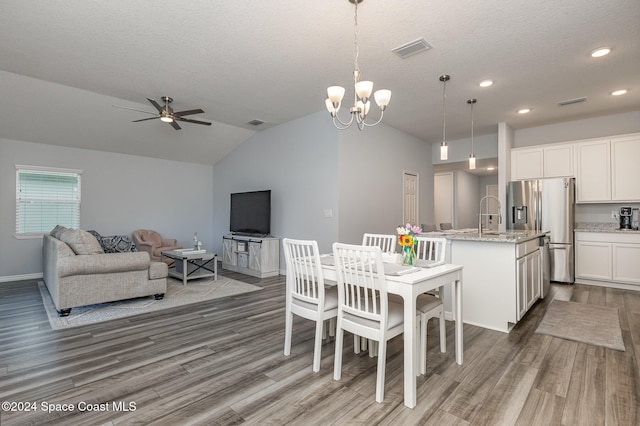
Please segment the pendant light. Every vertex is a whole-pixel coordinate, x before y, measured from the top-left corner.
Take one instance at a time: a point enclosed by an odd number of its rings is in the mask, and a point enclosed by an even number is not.
[[[448,160],[448,147],[446,141],[446,82],[450,80],[450,75],[443,75],[439,77],[439,81],[443,82],[443,137],[440,148],[440,160]]]
[[[469,99],[466,103],[470,104],[471,112],[471,153],[469,157],[469,169],[472,170],[476,169],[476,158],[474,154],[474,113],[473,115],[474,106],[478,99]]]

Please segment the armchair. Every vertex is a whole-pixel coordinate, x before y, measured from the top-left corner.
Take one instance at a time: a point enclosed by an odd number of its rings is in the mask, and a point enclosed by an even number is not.
[[[161,261],[161,251],[168,251],[182,248],[182,246],[178,246],[176,239],[164,239],[157,231],[140,229],[133,231],[132,235],[138,249],[140,250],[147,251],[152,261]],[[169,259],[164,259],[170,262],[173,262]]]

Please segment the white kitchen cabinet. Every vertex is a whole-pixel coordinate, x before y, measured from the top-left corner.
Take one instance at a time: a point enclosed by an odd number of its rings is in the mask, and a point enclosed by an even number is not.
[[[279,275],[279,239],[272,237],[255,237],[231,235],[223,237],[223,245],[222,268],[261,278]]]
[[[540,296],[542,283],[541,259],[541,255],[537,240],[531,240],[525,243],[518,244],[517,251],[517,255],[522,256],[517,259],[516,275],[517,279],[517,320],[519,321]]]
[[[511,151],[512,173],[512,179],[516,180],[535,179],[543,176],[543,151],[541,147],[535,147],[537,148],[515,149]]]
[[[574,177],[574,148],[573,144],[553,144],[555,145],[543,146],[543,177],[547,178],[556,177]]]
[[[619,284],[640,285],[640,233],[592,232],[575,232],[576,250],[576,282],[583,282],[589,284],[600,284],[604,285]]]
[[[612,248],[610,242],[594,241],[584,241],[576,239],[576,277],[589,279],[610,281],[612,278]]]
[[[611,172],[610,149],[610,139],[575,144],[576,146],[576,200],[578,203],[585,202],[604,202],[611,201]]]
[[[574,161],[573,144],[562,143],[528,148],[515,149],[511,151],[512,171],[512,180],[518,180],[557,177],[574,177]]]
[[[640,168],[638,164],[640,157],[640,133],[599,140],[576,143],[576,202],[583,203],[640,202]]]
[[[613,270],[612,281],[635,284],[640,284],[640,244],[636,244],[614,243],[612,246],[613,254]]]
[[[636,135],[628,138],[614,139],[611,142],[611,161],[612,183],[612,190],[611,197],[612,201],[636,201],[640,200],[640,135]]]

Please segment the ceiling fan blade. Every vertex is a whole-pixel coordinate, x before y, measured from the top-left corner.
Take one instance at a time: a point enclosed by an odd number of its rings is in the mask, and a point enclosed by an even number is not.
[[[189,115],[203,113],[205,112],[201,109],[192,109],[194,110],[189,110],[177,112],[174,112],[174,115],[184,116],[185,115]]]
[[[174,120],[182,121],[196,124],[207,125],[209,126],[213,123],[207,122],[196,120],[179,117],[175,117],[174,115]]]
[[[163,107],[156,102],[155,100],[148,98],[147,99],[158,111],[158,112],[162,113],[163,111]]]
[[[171,126],[176,130],[180,130],[181,128],[175,120],[171,122],[170,121]]]
[[[155,112],[150,112],[138,109],[128,107],[119,105],[112,105],[112,106],[117,108],[131,110],[148,114],[157,115],[157,113]]]
[[[133,122],[138,122],[150,120],[161,118],[158,116],[154,117],[153,117],[141,119],[132,121]]]

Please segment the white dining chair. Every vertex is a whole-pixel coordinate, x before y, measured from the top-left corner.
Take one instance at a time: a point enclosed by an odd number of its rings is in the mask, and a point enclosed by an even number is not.
[[[293,314],[316,322],[313,364],[313,371],[318,372],[320,367],[324,322],[337,316],[338,304],[337,287],[333,286],[326,288],[323,276],[317,242],[310,240],[297,240],[284,238],[283,243],[286,265],[286,307],[284,356],[290,355],[293,323]]]
[[[334,258],[338,281],[338,315],[337,319],[334,368],[334,380],[341,380],[344,330],[367,339],[378,342],[378,354],[376,392],[376,402],[381,402],[384,398],[384,389],[387,341],[403,332],[403,305],[396,303],[390,302],[387,293],[380,247],[376,246],[362,246],[334,243],[333,248]]]
[[[382,253],[387,253],[392,254],[396,253],[397,239],[396,235],[383,234],[365,233],[363,235],[362,246],[377,246],[381,248]],[[367,350],[368,344],[367,339],[361,339],[357,336],[354,336],[354,352],[358,353],[362,350]],[[369,347],[369,356],[374,358],[376,350],[375,342],[371,342],[374,347]],[[358,345],[358,339],[360,342]]]
[[[428,320],[432,318],[439,318],[440,346],[441,352],[446,352],[446,324],[444,318],[444,307],[438,291],[436,296],[429,294],[422,294],[418,296],[416,307],[417,311],[420,316],[420,338],[421,344],[426,346],[427,342],[427,330]],[[416,255],[417,259],[431,262],[430,267],[445,263],[447,242],[446,238],[438,238],[418,236]],[[426,374],[426,348],[421,348],[420,353],[420,374]]]
[[[362,246],[376,246],[380,247],[383,253],[396,253],[397,235],[379,234],[366,233],[363,235]]]

